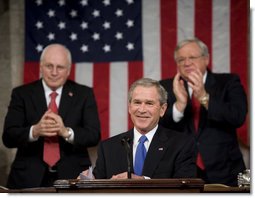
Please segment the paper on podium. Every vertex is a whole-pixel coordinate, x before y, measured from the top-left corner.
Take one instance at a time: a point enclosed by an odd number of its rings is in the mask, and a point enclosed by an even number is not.
[[[79,176],[81,180],[93,180],[94,179],[93,170],[92,166],[90,166],[89,169],[88,169],[81,173],[80,174]]]

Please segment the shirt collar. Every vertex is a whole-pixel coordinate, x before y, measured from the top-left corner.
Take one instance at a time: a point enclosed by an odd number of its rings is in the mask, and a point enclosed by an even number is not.
[[[158,127],[158,125],[156,125],[153,129],[145,134],[142,134],[139,132],[138,131],[134,126],[134,144],[137,144],[139,140],[142,135],[146,135],[147,138],[149,142],[151,142],[154,135],[155,134]]]
[[[49,96],[53,90],[50,89],[50,86],[49,88],[43,79],[42,78],[42,82],[44,90],[46,96]],[[60,87],[56,90],[55,90],[58,94],[58,96],[60,96],[62,92],[63,86]]]

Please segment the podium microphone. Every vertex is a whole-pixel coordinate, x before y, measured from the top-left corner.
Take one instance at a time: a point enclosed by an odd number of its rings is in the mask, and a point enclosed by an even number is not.
[[[121,142],[124,146],[126,151],[127,156],[128,170],[127,168],[128,179],[131,179],[131,163],[132,159],[131,156],[132,158],[131,151],[130,142],[130,138],[126,137],[122,138]]]

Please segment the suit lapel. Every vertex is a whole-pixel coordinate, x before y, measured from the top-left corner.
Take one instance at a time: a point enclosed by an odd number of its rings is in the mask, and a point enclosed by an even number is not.
[[[40,80],[35,83],[33,89],[32,87],[31,96],[33,105],[36,112],[38,112],[38,115],[41,117],[47,109],[47,105],[46,100],[42,83],[42,80]]]
[[[160,161],[164,155],[164,154],[168,148],[168,145],[166,144],[168,140],[168,138],[165,133],[163,129],[159,126],[153,138],[148,151],[146,157],[144,164],[144,166],[143,175],[151,177],[157,166]]]
[[[207,76],[207,78],[205,84],[205,89],[206,89],[208,93],[209,91],[211,96],[212,94],[216,89],[214,87],[215,83],[215,79],[213,75],[210,71],[208,71]],[[207,116],[208,118],[207,114],[207,110],[205,108],[201,108],[200,117],[200,130],[202,130],[206,124]]]
[[[194,125],[192,117],[192,105],[191,98],[189,94],[187,81],[184,81],[184,85],[187,93],[188,95],[188,101],[187,108],[185,110],[185,117],[188,118],[187,121],[189,129],[189,130],[193,132],[194,131],[195,131]]]
[[[72,108],[72,104],[74,100],[77,96],[77,95],[73,87],[69,81],[67,81],[65,85],[63,87],[62,94],[59,107],[59,115],[63,118],[65,117],[66,113],[67,113],[69,108]]]

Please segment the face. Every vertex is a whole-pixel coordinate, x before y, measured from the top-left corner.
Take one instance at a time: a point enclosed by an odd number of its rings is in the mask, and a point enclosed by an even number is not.
[[[53,90],[55,90],[63,85],[66,81],[70,73],[70,69],[69,65],[70,65],[69,61],[67,57],[67,52],[63,47],[56,45],[54,45],[47,49],[43,58],[40,64],[40,70],[42,77],[48,86]]]
[[[179,71],[181,75],[184,79],[188,79],[188,75],[192,72],[193,72],[197,69],[199,69],[202,74],[204,74],[209,63],[209,57],[203,56],[201,56],[201,50],[198,45],[194,42],[193,43],[189,43],[185,45],[177,51],[176,56],[176,61],[178,68]]]
[[[129,104],[129,113],[131,117],[131,119],[134,124],[134,125],[140,133],[144,134],[148,132],[154,128],[158,123],[160,117],[164,115],[167,105],[165,104],[161,106],[160,103],[159,99],[159,95],[156,88],[154,87],[149,87],[137,86],[134,90],[132,95],[132,99],[130,103]]]

